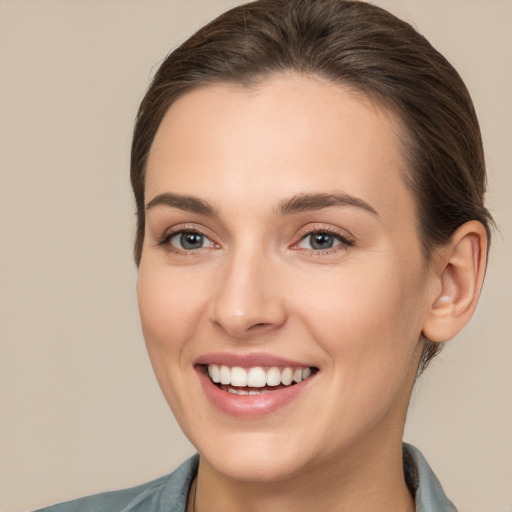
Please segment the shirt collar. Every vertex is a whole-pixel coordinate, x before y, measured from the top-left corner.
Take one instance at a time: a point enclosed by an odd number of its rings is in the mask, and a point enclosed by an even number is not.
[[[403,448],[404,474],[409,488],[415,495],[416,508],[416,512],[457,512],[455,507],[445,494],[442,486],[425,459],[419,450],[411,445],[404,443]]]

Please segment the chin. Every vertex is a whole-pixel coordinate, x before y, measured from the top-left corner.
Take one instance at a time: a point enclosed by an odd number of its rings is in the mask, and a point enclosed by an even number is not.
[[[264,442],[251,444],[253,446],[234,446],[228,449],[200,452],[202,459],[217,472],[230,479],[242,482],[261,483],[280,482],[294,476],[304,469],[305,463],[293,448],[289,447],[284,451],[280,442],[281,449]]]

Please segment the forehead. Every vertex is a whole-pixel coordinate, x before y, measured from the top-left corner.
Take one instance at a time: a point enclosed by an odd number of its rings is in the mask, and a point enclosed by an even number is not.
[[[399,194],[405,201],[404,207],[415,208],[409,191],[404,185],[405,165],[401,149],[399,120],[389,109],[351,89],[312,76],[289,75],[276,77],[251,88],[227,84],[216,84],[189,92],[177,100],[166,114],[155,137],[149,156],[146,179],[146,202],[156,194],[166,191],[201,194],[210,199],[221,190],[224,198],[240,199],[248,183],[252,197],[259,193],[276,200],[281,196],[307,192],[339,191],[362,197],[381,209],[388,209]]]

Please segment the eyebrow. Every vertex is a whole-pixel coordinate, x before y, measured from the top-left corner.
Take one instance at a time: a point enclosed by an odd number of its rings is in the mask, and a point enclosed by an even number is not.
[[[333,194],[320,193],[316,194],[299,194],[281,202],[276,213],[283,215],[303,212],[317,210],[334,206],[350,206],[360,208],[369,212],[378,217],[378,213],[370,204],[359,198],[346,194]]]
[[[218,216],[218,211],[206,202],[193,196],[186,196],[170,193],[163,193],[156,196],[146,204],[146,211],[161,205],[179,209],[181,210],[199,214],[211,217]]]
[[[350,206],[360,208],[373,214],[378,217],[378,212],[370,205],[362,199],[346,194],[329,194],[325,193],[305,194],[296,195],[281,202],[275,212],[278,215],[286,215],[308,211],[312,211],[335,206]],[[161,205],[203,215],[210,217],[219,216],[219,212],[205,201],[195,197],[169,193],[163,193],[156,196],[146,204],[146,211]]]

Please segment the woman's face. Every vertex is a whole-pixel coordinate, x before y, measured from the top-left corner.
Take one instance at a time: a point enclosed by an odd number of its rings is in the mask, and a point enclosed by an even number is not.
[[[423,258],[417,232],[414,199],[402,180],[405,170],[397,136],[398,122],[387,110],[345,88],[308,77],[290,76],[277,77],[251,90],[225,85],[210,86],[185,94],[168,111],[158,131],[149,155],[146,183],[146,228],[138,284],[138,297],[143,330],[152,364],[161,388],[180,425],[208,465],[227,476],[241,480],[264,481],[283,479],[313,469],[400,442],[408,402],[422,348],[419,339],[432,294],[430,271]]]

